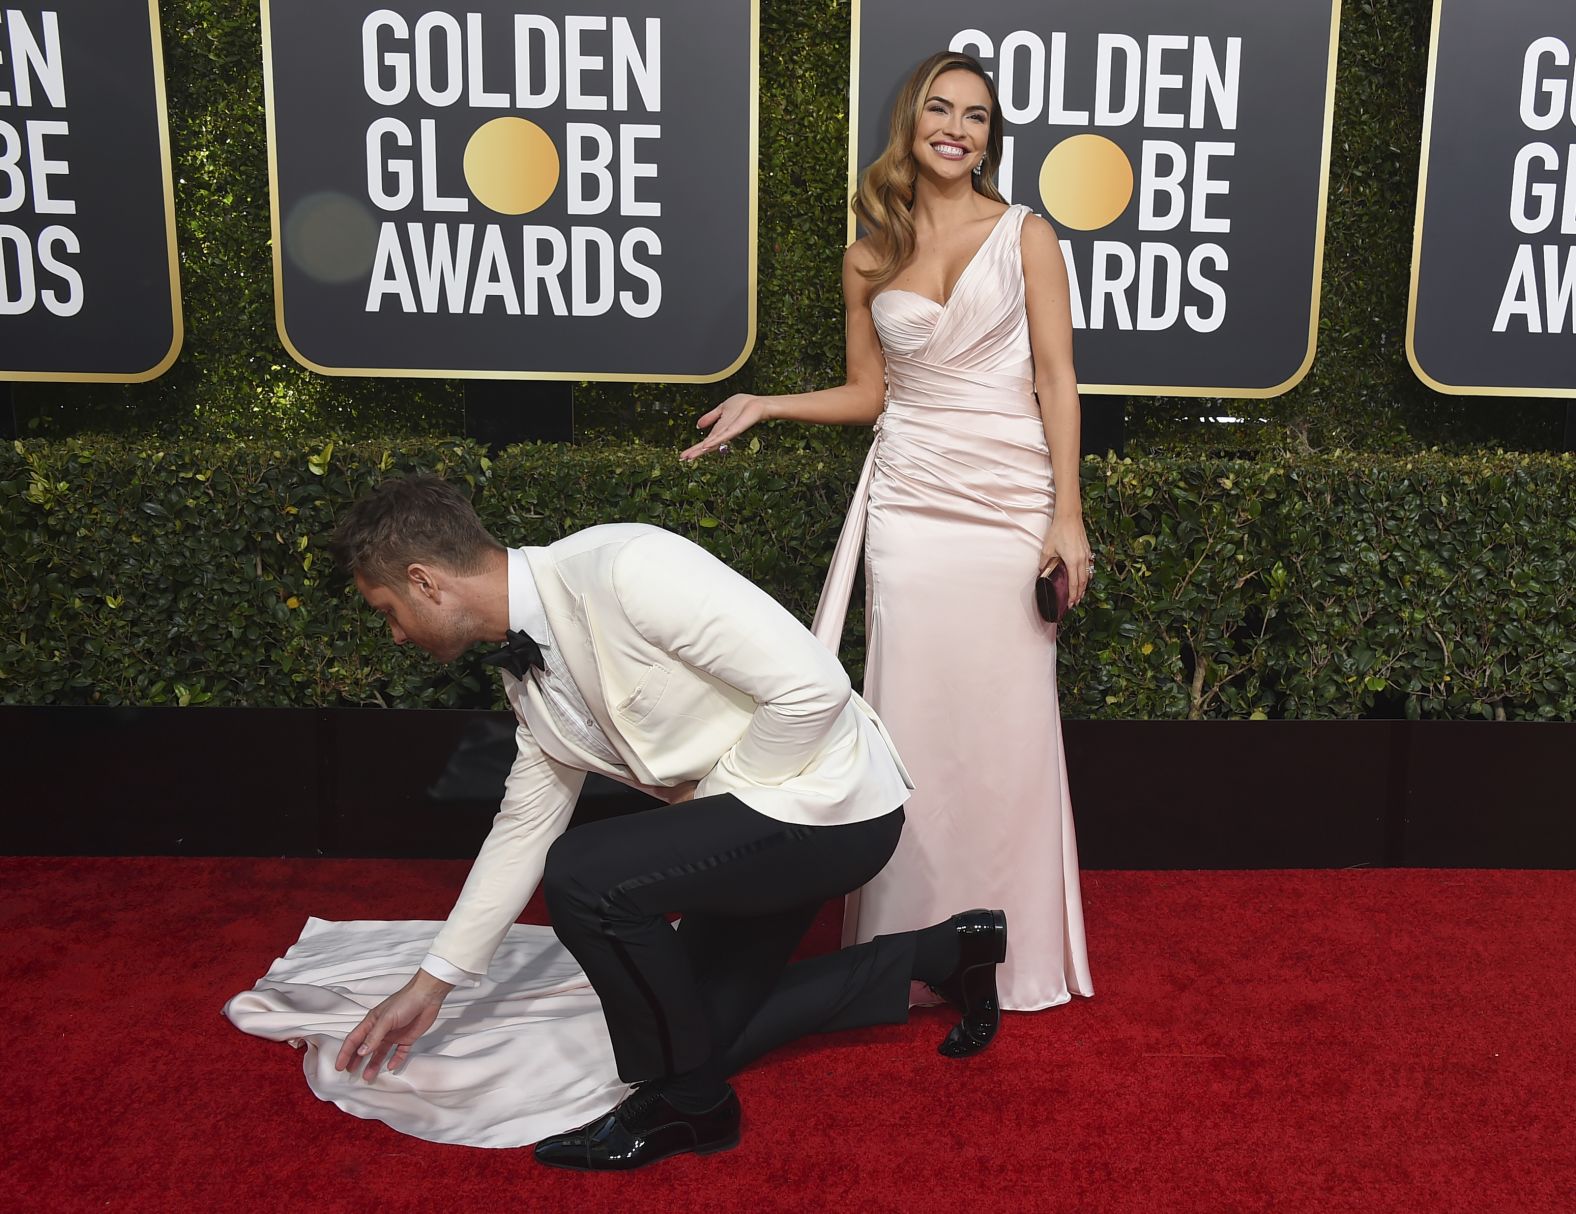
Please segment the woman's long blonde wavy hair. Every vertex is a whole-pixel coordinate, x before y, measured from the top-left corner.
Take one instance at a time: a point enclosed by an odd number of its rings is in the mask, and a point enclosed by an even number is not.
[[[884,152],[864,171],[852,203],[853,212],[867,231],[878,236],[879,264],[861,273],[877,287],[889,282],[913,255],[915,240],[911,210],[917,169],[912,150],[917,122],[936,78],[948,71],[961,69],[976,74],[986,85],[991,101],[989,131],[982,171],[973,177],[975,191],[994,200],[1005,202],[995,182],[1003,150],[1003,123],[994,82],[976,58],[960,52],[940,52],[925,59],[915,68],[899,92],[891,113],[889,140]]]

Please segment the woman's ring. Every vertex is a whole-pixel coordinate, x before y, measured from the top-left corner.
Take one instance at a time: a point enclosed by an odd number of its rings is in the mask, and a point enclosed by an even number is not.
[[[717,447],[717,453],[725,455],[731,453],[731,447],[728,443],[724,442]]]

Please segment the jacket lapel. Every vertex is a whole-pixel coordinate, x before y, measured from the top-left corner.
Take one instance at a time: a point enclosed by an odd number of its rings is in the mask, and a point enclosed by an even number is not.
[[[528,548],[524,550],[544,606],[554,641],[591,716],[628,767],[628,773],[644,784],[656,784],[656,780],[619,728],[608,707],[600,667],[583,600],[566,584],[548,548]],[[530,695],[538,720],[531,723],[534,730],[538,724],[546,726],[560,745],[566,746],[594,770],[610,774],[606,764],[590,756],[552,729],[551,720],[538,688],[531,686]]]

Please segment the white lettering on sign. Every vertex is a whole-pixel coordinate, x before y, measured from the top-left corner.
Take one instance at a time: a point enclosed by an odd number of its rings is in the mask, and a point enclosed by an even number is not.
[[[1238,130],[1244,39],[1170,33],[1139,37],[1117,32],[1098,33],[1091,44],[1071,44],[1068,33],[1014,30],[997,37],[975,27],[958,32],[948,49],[975,54],[995,79],[1003,117],[1009,125],[996,178],[1004,194],[1014,197],[1014,128],[1036,123],[1083,128],[1138,128],[1158,134],[1140,139],[1132,174],[1139,232],[1179,234],[1169,240],[1144,240],[1134,244],[1103,238],[1084,245],[1062,240],[1072,291],[1074,325],[1078,328],[1159,331],[1182,325],[1196,332],[1214,332],[1224,323],[1228,296],[1221,279],[1230,268],[1230,255],[1218,239],[1231,233],[1231,174],[1239,148],[1235,139],[1191,138],[1174,132],[1232,133]],[[1093,88],[1075,95],[1067,77],[1069,62],[1094,63]],[[1209,237],[1200,244],[1179,239],[1183,234]]]
[[[1532,140],[1519,149],[1512,160],[1508,217],[1513,228],[1522,235],[1543,237],[1542,244],[1522,243],[1516,247],[1491,329],[1497,334],[1515,330],[1531,334],[1576,333],[1576,238],[1576,201],[1576,59],[1569,45],[1560,38],[1549,36],[1535,38],[1524,52],[1518,102],[1518,119],[1527,130],[1541,134],[1568,127],[1564,138]]]
[[[80,238],[72,228],[54,222],[32,234],[23,217],[77,215],[77,204],[70,187],[68,96],[64,54],[58,13],[49,9],[32,15],[13,8],[0,12],[0,107],[14,111],[41,111],[50,117],[0,117],[0,215],[16,217],[16,222],[0,223],[0,315],[21,316],[41,307],[56,316],[69,317],[81,312],[86,291],[83,276],[72,260],[82,252]]]
[[[403,109],[370,122],[365,135],[366,199],[378,210],[403,217],[382,222],[364,308],[371,313],[387,307],[421,313],[598,316],[616,309],[631,317],[650,317],[661,306],[660,235],[648,225],[617,231],[599,226],[598,217],[658,221],[663,211],[650,186],[661,175],[661,19],[617,16],[513,14],[507,23],[434,9],[413,18],[379,7],[362,20],[362,84],[367,97],[381,106]],[[513,158],[482,152],[473,166],[467,144],[463,178],[454,168],[459,158],[443,141],[453,119],[411,118],[412,102],[436,111],[467,109],[528,113],[556,107],[574,116],[551,131],[519,119],[497,119],[531,127],[535,143]],[[518,223],[453,221],[444,217],[490,210],[523,215],[560,191],[570,224],[557,226],[523,218]],[[502,45],[507,55],[486,58],[483,47]]]

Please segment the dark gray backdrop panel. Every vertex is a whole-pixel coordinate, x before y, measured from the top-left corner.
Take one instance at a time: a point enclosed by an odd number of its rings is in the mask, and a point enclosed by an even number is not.
[[[602,227],[616,242],[629,228],[650,227],[662,240],[661,256],[642,256],[663,276],[662,305],[652,318],[631,318],[616,307],[601,316],[509,316],[495,300],[480,315],[406,314],[390,299],[376,314],[365,311],[371,265],[348,282],[324,282],[304,272],[288,248],[279,262],[286,334],[302,357],[327,369],[444,370],[490,376],[549,375],[664,377],[716,375],[748,348],[752,258],[752,3],[704,0],[657,4],[644,0],[601,0],[595,5],[536,3],[528,11],[558,19],[564,14],[630,17],[638,30],[648,16],[661,18],[661,111],[649,116],[634,98],[624,113],[566,111],[562,88],[556,105],[542,109],[470,108],[465,100],[439,109],[413,95],[399,105],[381,105],[367,96],[362,81],[362,22],[380,7],[400,13],[412,27],[424,12],[447,11],[465,27],[468,12],[483,16],[483,80],[489,91],[513,84],[512,17],[522,6],[500,0],[474,0],[451,6],[405,0],[326,5],[317,0],[267,0],[271,39],[276,175],[274,206],[284,228],[303,199],[330,191],[358,204],[371,221],[499,224],[515,266],[524,225]],[[660,124],[662,137],[639,145],[659,162],[659,177],[641,179],[639,197],[661,203],[660,217],[620,217],[614,209],[596,216],[568,216],[564,178],[541,208],[518,217],[497,214],[469,196],[461,166],[467,139],[484,122],[503,116],[520,116],[544,128],[564,158],[566,122]],[[439,193],[468,198],[465,214],[424,213],[419,201],[397,214],[380,211],[367,199],[365,135],[370,124],[384,115],[404,119],[415,132],[423,118],[437,121]],[[619,273],[615,287],[645,295],[645,285]],[[587,46],[607,59],[608,34],[601,34]],[[594,79],[610,89],[610,69]]]
[[[1508,389],[1525,394],[1576,394],[1576,326],[1567,325],[1564,334],[1533,334],[1516,318],[1504,334],[1491,331],[1520,245],[1535,245],[1542,294],[1542,245],[1560,246],[1562,263],[1576,244],[1576,234],[1560,234],[1558,216],[1550,230],[1534,235],[1519,233],[1510,220],[1513,166],[1518,152],[1532,141],[1550,144],[1560,153],[1562,181],[1576,145],[1576,123],[1570,120],[1571,65],[1561,71],[1566,88],[1565,120],[1549,131],[1530,131],[1521,120],[1519,104],[1525,51],[1540,36],[1557,36],[1576,53],[1576,5],[1570,0],[1449,0],[1437,8],[1434,85],[1431,122],[1427,125],[1428,171],[1422,197],[1423,219],[1413,311],[1412,343],[1415,360],[1427,377],[1448,388]]]
[[[57,109],[36,86],[30,107],[19,106],[9,29],[0,21],[0,89],[10,95],[11,104],[0,108],[0,119],[16,129],[23,151],[19,163],[29,196],[22,208],[0,215],[0,223],[22,229],[37,249],[37,234],[50,225],[63,225],[78,236],[80,254],[59,254],[83,279],[81,310],[69,317],[56,316],[40,302],[24,314],[0,316],[0,377],[143,379],[170,356],[179,339],[172,292],[173,263],[166,189],[168,174],[161,150],[161,114],[157,87],[163,68],[158,61],[148,0],[101,0],[91,5],[35,2],[6,4],[5,22],[19,12],[41,46],[44,42],[43,11],[57,14],[66,105]],[[76,214],[35,214],[25,126],[29,120],[67,122],[68,133],[43,137],[45,158],[68,163],[69,172],[48,178],[50,197],[74,201]],[[14,284],[18,272],[16,250],[6,243],[4,275]],[[54,275],[39,276],[37,289],[68,290]]]
[[[1209,213],[1229,217],[1233,229],[1225,235],[1138,231],[1138,195],[1116,221],[1097,231],[1058,230],[1073,245],[1075,263],[1086,268],[1093,240],[1173,242],[1185,256],[1197,244],[1214,241],[1226,249],[1232,265],[1219,279],[1229,295],[1225,322],[1214,333],[1198,333],[1182,324],[1163,331],[1079,330],[1074,343],[1080,381],[1086,389],[1112,385],[1149,386],[1153,391],[1222,389],[1224,394],[1260,395],[1289,387],[1308,353],[1323,200],[1322,180],[1331,37],[1336,7],[1330,0],[1199,0],[1182,7],[1169,0],[1107,0],[1098,4],[1059,0],[981,0],[963,7],[936,0],[858,0],[858,169],[866,167],[886,144],[891,103],[904,78],[926,55],[948,48],[960,30],[982,30],[998,49],[1004,36],[1015,30],[1034,31],[1049,45],[1053,31],[1067,34],[1065,99],[1071,109],[1092,109],[1098,34],[1129,34],[1143,44],[1151,33],[1212,37],[1223,59],[1227,37],[1243,38],[1240,104],[1236,130],[1222,133],[1212,106],[1202,129],[1143,128],[1143,111],[1126,127],[1054,126],[1044,120],[1007,127],[1014,140],[1014,182],[1010,198],[1045,214],[1037,189],[1040,166],[1053,145],[1087,130],[1117,142],[1139,172],[1143,138],[1171,139],[1190,149],[1194,140],[1235,141],[1228,196],[1212,198]],[[1190,88],[1166,94],[1167,108],[1186,108]],[[1167,72],[1188,59],[1190,52],[1164,59]],[[1202,301],[1184,288],[1183,304]],[[1026,87],[1013,90],[1023,104]]]

